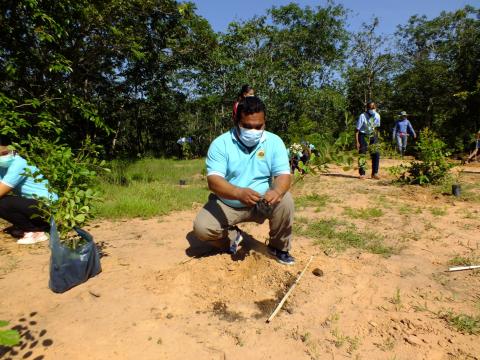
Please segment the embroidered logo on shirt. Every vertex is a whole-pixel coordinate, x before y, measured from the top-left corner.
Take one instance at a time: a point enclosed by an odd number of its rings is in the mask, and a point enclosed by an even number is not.
[[[264,159],[265,157],[265,153],[264,149],[260,149],[257,153],[256,155],[258,159]]]

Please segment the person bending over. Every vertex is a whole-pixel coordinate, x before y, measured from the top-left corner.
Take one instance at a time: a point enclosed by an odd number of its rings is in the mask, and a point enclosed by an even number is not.
[[[0,137],[0,217],[13,225],[4,231],[20,239],[16,240],[18,244],[32,244],[48,240],[45,232],[49,231],[49,224],[40,217],[40,212],[38,208],[40,198],[45,198],[51,201],[57,200],[57,195],[49,193],[47,188],[48,184],[47,180],[40,175],[34,178],[25,174],[28,168],[31,174],[35,174],[39,172],[38,168],[27,164],[27,161],[10,147],[11,143],[10,139],[2,135]]]

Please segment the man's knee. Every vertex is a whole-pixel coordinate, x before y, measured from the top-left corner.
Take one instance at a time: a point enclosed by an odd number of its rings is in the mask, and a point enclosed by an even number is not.
[[[224,231],[218,226],[212,226],[211,222],[205,221],[205,220],[200,213],[194,221],[193,226],[193,230],[194,234],[199,240],[204,241],[212,241],[221,239],[224,235]]]
[[[286,213],[292,214],[293,217],[294,207],[294,202],[290,192],[287,192],[283,197],[279,204],[278,202],[277,209],[281,212],[285,214]]]

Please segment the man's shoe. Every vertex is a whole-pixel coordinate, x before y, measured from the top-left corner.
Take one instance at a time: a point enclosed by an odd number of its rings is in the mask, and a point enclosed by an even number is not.
[[[290,255],[288,251],[282,251],[274,248],[269,245],[268,247],[268,251],[270,255],[276,259],[279,263],[286,265],[294,265],[295,263],[295,259]]]
[[[43,232],[26,232],[24,236],[21,239],[17,240],[17,244],[26,245],[33,244],[41,242],[46,241],[48,240],[48,236]]]
[[[243,238],[242,231],[237,227],[235,227],[237,234],[234,240],[234,241],[231,242],[229,248],[228,253],[233,255],[237,253],[238,247],[243,240]]]
[[[372,177],[372,179],[379,180],[380,178],[381,177],[377,174],[373,174]]]
[[[359,178],[361,180],[365,180],[366,176],[365,178],[365,175],[360,175]]]

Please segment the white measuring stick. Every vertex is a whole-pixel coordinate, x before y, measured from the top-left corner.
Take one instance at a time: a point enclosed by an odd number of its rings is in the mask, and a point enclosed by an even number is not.
[[[267,320],[266,322],[269,323],[276,315],[280,310],[285,302],[296,286],[300,280],[306,270],[313,259],[313,254],[303,270],[292,285],[288,291],[284,296],[273,312]]]
[[[471,270],[474,269],[480,269],[480,265],[474,265],[470,266],[466,266],[450,267],[448,271],[452,272],[453,271]]]

